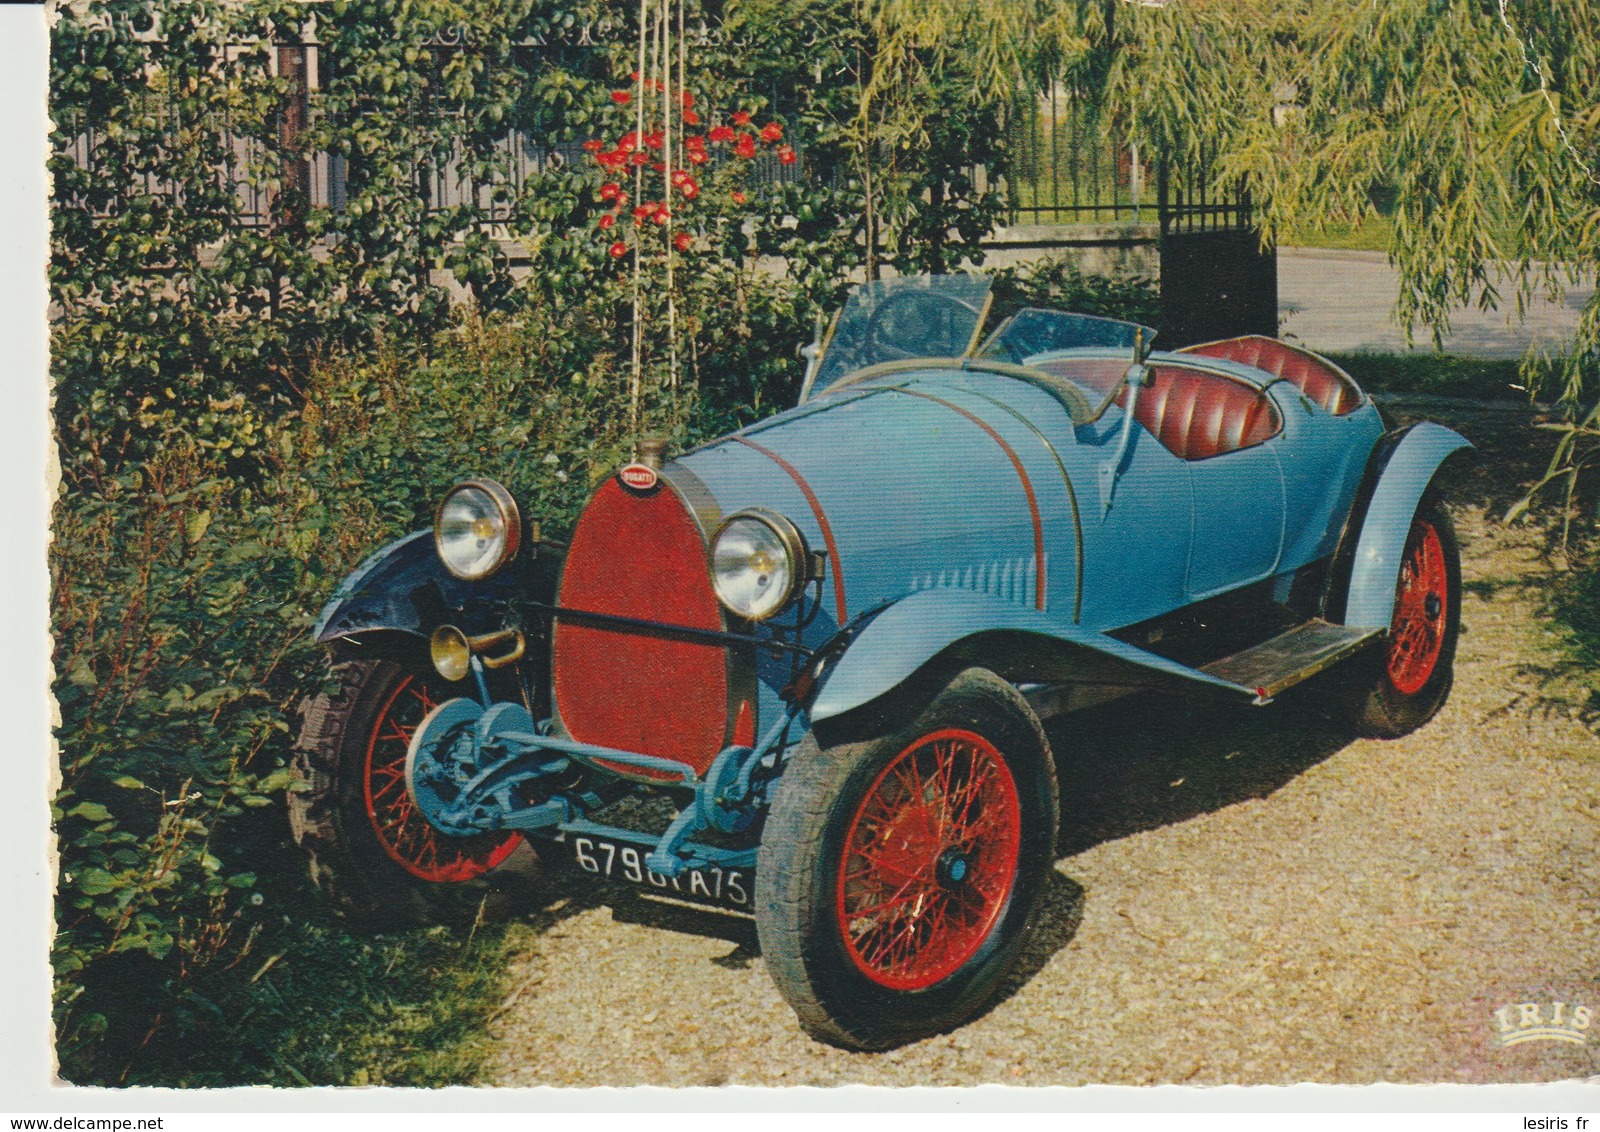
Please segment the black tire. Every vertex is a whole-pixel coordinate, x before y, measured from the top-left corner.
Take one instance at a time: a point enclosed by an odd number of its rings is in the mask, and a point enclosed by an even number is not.
[[[427,709],[426,699],[437,702],[457,694],[435,674],[414,673],[389,661],[361,661],[336,666],[337,691],[308,698],[302,705],[303,723],[295,748],[295,779],[287,804],[293,838],[308,853],[311,878],[341,914],[369,928],[470,921],[476,917],[498,918],[508,914],[529,891],[539,874],[537,855],[518,835],[450,839],[434,830],[399,797],[390,769],[398,750],[402,768],[405,738]],[[373,776],[375,802],[368,802],[368,775]]]
[[[1368,650],[1355,664],[1349,696],[1350,722],[1357,735],[1372,738],[1398,738],[1411,733],[1432,719],[1445,704],[1453,682],[1453,664],[1460,624],[1461,580],[1458,542],[1450,516],[1436,492],[1430,491],[1419,506],[1406,541],[1396,592],[1394,621],[1383,645]]]
[[[808,734],[783,774],[765,824],[757,864],[756,913],[760,944],[770,974],[810,1035],[847,1048],[877,1051],[954,1028],[986,1009],[1017,960],[1053,860],[1057,820],[1057,783],[1049,746],[1037,719],[1015,688],[984,669],[968,669],[949,680],[914,718],[873,737]],[[910,877],[890,899],[874,902],[892,878]],[[917,835],[914,808],[938,821]]]

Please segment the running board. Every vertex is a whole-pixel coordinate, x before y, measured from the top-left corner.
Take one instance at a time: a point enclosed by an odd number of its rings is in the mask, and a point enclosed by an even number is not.
[[[1257,691],[1257,703],[1264,703],[1288,688],[1309,678],[1357,652],[1383,633],[1382,629],[1356,627],[1333,624],[1314,618],[1255,646],[1199,667],[1202,672]]]

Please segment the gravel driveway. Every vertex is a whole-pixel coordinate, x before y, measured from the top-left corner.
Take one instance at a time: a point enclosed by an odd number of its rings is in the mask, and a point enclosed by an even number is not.
[[[1487,457],[1453,494],[1467,586],[1455,692],[1439,719],[1399,742],[1347,741],[1325,718],[1315,682],[1267,709],[1222,709],[1149,696],[1056,723],[1050,736],[1063,765],[1064,840],[1035,943],[1016,985],[988,1014],[958,1031],[884,1054],[847,1053],[806,1039],[763,970],[751,921],[651,903],[626,891],[565,882],[557,902],[516,928],[512,992],[495,1020],[498,1083],[509,1085],[895,1085],[1534,1081],[1600,1074],[1600,748],[1591,693],[1561,667],[1553,639],[1534,614],[1550,579],[1538,532],[1489,523],[1531,476],[1550,435],[1529,431],[1527,411],[1427,408],[1477,441]],[[1492,1034],[1493,1011],[1511,1003],[1587,1004],[1596,1015],[1588,1045],[1543,1040],[1499,1049]]]

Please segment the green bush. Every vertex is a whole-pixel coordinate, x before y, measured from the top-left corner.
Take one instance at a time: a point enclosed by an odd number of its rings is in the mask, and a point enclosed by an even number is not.
[[[1085,273],[1069,258],[1046,258],[1027,264],[995,270],[993,318],[1004,317],[1023,307],[1033,306],[1140,322],[1159,329],[1161,322],[1159,286],[1154,278],[1136,272],[1122,272],[1110,276]]]
[[[303,402],[310,373],[320,359],[423,342],[450,323],[449,277],[486,313],[517,313],[552,294],[558,306],[589,302],[586,287],[613,287],[632,265],[607,258],[595,224],[608,207],[596,193],[607,176],[588,159],[524,177],[513,170],[508,136],[522,128],[547,147],[616,137],[632,125],[610,97],[632,68],[633,13],[593,0],[418,5],[402,0],[341,0],[308,8],[295,0],[100,0],[61,8],[51,43],[52,298],[57,309],[52,365],[62,441],[111,477],[178,442],[216,453],[230,474],[260,471],[275,418]],[[686,53],[686,80],[709,124],[738,108],[783,125],[784,141],[804,153],[795,180],[755,178],[748,167],[711,175],[690,220],[696,244],[682,270],[692,276],[700,262],[778,255],[810,301],[838,300],[841,279],[864,262],[863,216],[874,209],[872,256],[901,270],[948,270],[970,259],[1003,208],[999,194],[977,190],[970,167],[985,163],[995,183],[1004,167],[995,107],[957,97],[967,78],[932,69],[917,104],[948,94],[952,111],[926,120],[923,134],[857,144],[856,113],[878,44],[852,5],[835,0],[807,4],[801,21],[787,4],[745,3],[733,14],[690,0],[685,19],[713,33]],[[273,48],[311,31],[319,44],[320,82],[301,108],[293,85],[272,68]],[[345,197],[335,205],[313,207],[306,190],[309,160],[325,154],[342,161]],[[505,238],[536,246],[533,285],[514,280]],[[591,306],[607,338],[631,338],[631,308]],[[479,189],[443,205],[429,186],[445,170]],[[723,343],[760,367],[766,342]],[[867,194],[860,165],[867,157],[884,165]],[[235,184],[248,186],[265,205],[249,215]],[[688,306],[704,280],[680,279]],[[734,188],[749,197],[736,216],[727,204]],[[715,267],[709,280],[738,282]]]

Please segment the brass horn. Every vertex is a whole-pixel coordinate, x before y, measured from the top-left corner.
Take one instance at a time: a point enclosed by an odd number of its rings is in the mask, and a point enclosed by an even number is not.
[[[430,657],[437,672],[449,682],[458,682],[469,674],[471,656],[478,654],[485,669],[496,669],[514,663],[524,655],[526,646],[524,634],[518,629],[510,628],[470,637],[457,627],[446,624],[438,627],[430,637]],[[496,655],[485,655],[508,644],[510,649]]]

